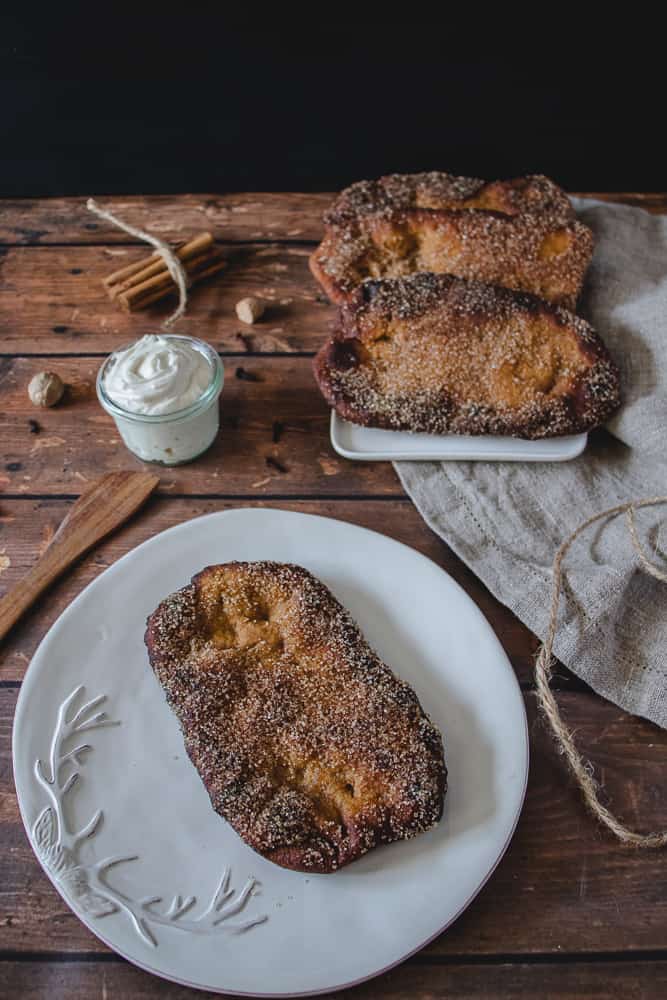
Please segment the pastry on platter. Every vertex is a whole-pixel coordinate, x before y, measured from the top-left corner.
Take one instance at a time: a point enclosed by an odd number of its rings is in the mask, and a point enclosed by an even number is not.
[[[366,281],[340,309],[336,329],[314,359],[314,375],[327,402],[345,419],[364,426],[442,434],[492,434],[534,439],[585,432],[605,422],[620,405],[619,372],[600,338],[588,323],[571,313],[531,295],[447,275],[420,273],[404,278]]]

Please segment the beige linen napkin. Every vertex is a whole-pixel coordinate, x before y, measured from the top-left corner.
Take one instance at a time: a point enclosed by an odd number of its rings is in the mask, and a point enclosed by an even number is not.
[[[596,250],[578,311],[597,328],[621,369],[624,405],[605,432],[594,433],[584,454],[573,462],[550,464],[447,462],[394,463],[400,479],[425,520],[504,603],[540,638],[545,638],[552,584],[551,566],[558,545],[588,516],[628,500],[667,493],[667,217],[653,216],[640,209],[583,199],[573,199],[581,219],[595,231]],[[641,571],[622,517],[594,525],[572,548],[565,561],[565,586],[554,652],[570,669],[599,693],[629,712],[644,716],[667,729],[667,586]],[[636,522],[646,551],[660,568],[667,569],[667,541],[661,523],[667,516],[665,506],[639,511]]]

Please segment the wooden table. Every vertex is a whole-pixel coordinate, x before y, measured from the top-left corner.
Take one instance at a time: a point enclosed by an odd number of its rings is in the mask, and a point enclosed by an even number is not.
[[[489,884],[449,931],[401,967],[351,992],[356,997],[657,997],[667,995],[667,883],[664,853],[631,851],[616,844],[589,819],[536,712],[531,670],[537,640],[485,588],[426,526],[404,494],[390,464],[350,464],[333,453],[328,438],[328,412],[310,374],[310,358],[331,323],[332,310],[308,274],[307,257],[320,232],[320,216],[328,195],[252,195],[113,198],[112,207],[123,217],[165,238],[178,239],[208,227],[228,245],[232,266],[220,279],[195,289],[179,332],[204,337],[224,355],[227,375],[222,408],[222,430],[216,445],[194,465],[162,471],[159,493],[132,522],[87,557],[42,599],[0,649],[2,741],[0,752],[0,997],[184,997],[198,994],[150,977],[109,952],[73,915],[41,871],[24,835],[14,794],[10,758],[10,727],[21,679],[44,632],[83,586],[130,548],[164,528],[203,513],[242,505],[275,506],[322,514],[379,529],[430,556],[462,584],[490,620],[511,659],[523,690],[529,719],[532,761],[527,801],[513,842]],[[81,199],[3,202],[0,212],[0,410],[2,453],[0,472],[0,586],[12,585],[44,549],[71,503],[88,481],[108,470],[141,466],[122,446],[113,424],[96,402],[93,380],[101,358],[119,344],[154,330],[169,308],[126,316],[106,300],[99,278],[146,252],[86,212]],[[667,736],[652,724],[626,716],[561,669],[557,677],[560,703],[582,749],[594,759],[615,809],[631,824],[652,828],[667,824],[665,785]],[[67,402],[53,410],[35,411],[25,391],[31,375],[42,369],[56,369],[70,386]],[[250,293],[264,297],[272,303],[262,323],[246,328],[235,319],[234,303]],[[658,212],[667,212],[667,195],[610,195]],[[238,365],[257,375],[257,382],[234,378]],[[272,442],[274,420],[285,427],[278,443]],[[40,432],[32,433],[28,420],[38,419]],[[285,470],[266,464],[272,455]]]

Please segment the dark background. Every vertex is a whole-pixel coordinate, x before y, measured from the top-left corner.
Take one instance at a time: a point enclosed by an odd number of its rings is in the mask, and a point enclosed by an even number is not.
[[[571,191],[657,191],[667,187],[662,147],[662,70],[627,38],[624,46],[585,44],[558,27],[556,46],[546,45],[544,27],[535,42],[481,44],[477,33],[482,11],[472,7],[464,28],[424,21],[424,7],[403,7],[403,17],[390,23],[327,8],[304,8],[299,16],[268,21],[261,5],[231,17],[225,5],[181,4],[174,14],[165,6],[144,14],[115,5],[66,8],[49,15],[38,7],[0,18],[0,116],[3,140],[0,162],[0,196],[127,193],[216,192],[247,190],[333,190],[357,179],[385,173],[437,169],[491,179],[533,172],[546,172]]]

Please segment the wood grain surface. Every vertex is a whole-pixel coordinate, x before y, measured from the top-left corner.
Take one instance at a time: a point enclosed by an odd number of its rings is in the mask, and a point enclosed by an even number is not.
[[[353,989],[322,996],[322,1000],[335,997],[339,1000],[376,1000],[379,996],[397,1000],[408,997],[412,1000],[505,1000],[510,997],[514,1000],[613,1000],[664,996],[667,989],[667,963],[663,961],[540,963],[467,964],[463,962],[433,965],[417,958],[380,977]],[[3,997],[20,997],[24,1000],[40,1000],[44,997],[65,997],[69,1000],[89,1000],[94,997],[134,1000],[192,1000],[204,994],[153,977],[125,963],[114,959],[107,961],[46,963],[33,961],[5,963],[0,969],[0,992]]]
[[[135,247],[0,247],[0,314],[4,318],[0,354],[15,353],[33,354],[68,353],[105,354],[121,344],[146,333],[154,333],[174,307],[172,298],[130,316],[107,297],[101,279],[114,269],[146,257],[146,251]],[[325,337],[335,314],[308,271],[309,246],[254,245],[225,247],[230,267],[221,275],[191,288],[189,310],[177,329],[185,335],[204,337],[219,350],[226,353],[269,352],[315,352]],[[251,326],[239,322],[234,310],[235,302],[249,294],[262,298],[269,304],[262,320]]]
[[[333,197],[326,193],[255,193],[221,194],[98,197],[98,203],[132,224],[164,239],[180,240],[204,229],[211,230],[216,238],[233,241],[280,240],[286,242],[316,241],[321,237],[321,215]],[[139,242],[122,231],[91,214],[85,207],[86,198],[65,198],[4,200],[0,225],[0,244],[117,244]]]
[[[370,494],[396,496],[404,495],[392,467],[386,463],[351,463],[337,456],[329,441],[329,410],[313,380],[310,358],[285,356],[248,359],[238,356],[225,359],[225,383],[221,399],[222,429],[212,448],[196,462],[189,465],[162,469],[160,491],[179,494],[255,496],[282,494],[288,496]],[[123,447],[113,420],[100,407],[94,389],[99,360],[72,356],[52,364],[45,358],[0,358],[0,390],[3,406],[0,416],[0,438],[3,442],[3,463],[0,469],[0,487],[10,494],[72,494],[103,472],[145,467]],[[53,409],[36,411],[25,391],[32,374],[48,366],[59,373],[69,387],[66,400]],[[275,421],[283,425],[279,443],[273,443]],[[31,433],[29,419],[37,419],[41,427],[39,434]],[[268,458],[278,459],[284,473],[266,463]],[[239,367],[256,382],[236,377]]]
[[[159,491],[136,516],[84,557],[45,593],[0,646],[0,998],[194,998],[202,994],[154,978],[113,956],[77,919],[44,876],[23,832],[11,779],[11,720],[22,677],[44,633],[81,589],[128,550],[157,532],[194,516],[241,505],[270,505],[338,518],[382,531],[431,557],[463,586],[491,622],[510,658],[522,686],[530,723],[531,770],[526,804],[511,846],[488,884],[449,931],[400,968],[341,996],[409,998],[659,998],[667,993],[667,881],[664,852],[640,852],[617,845],[590,820],[535,709],[532,672],[537,640],[427,527],[404,494],[390,465],[346,462],[333,452],[328,438],[328,412],[311,378],[310,360],[336,315],[308,274],[307,257],[321,233],[320,217],[330,195],[232,194],[99,199],[132,222],[175,241],[207,228],[224,244],[231,266],[220,278],[194,289],[181,332],[203,337],[225,355],[226,382],[222,398],[222,431],[212,451],[192,465],[160,471]],[[100,474],[121,469],[148,469],[123,448],[112,421],[97,404],[93,381],[102,357],[122,343],[158,328],[169,304],[128,317],[107,301],[100,277],[146,253],[123,234],[89,215],[79,198],[1,202],[0,213],[0,595],[35,563],[81,490]],[[667,734],[644,720],[628,717],[559,667],[554,678],[564,715],[584,753],[594,762],[607,799],[626,822],[644,829],[667,825]],[[25,392],[32,373],[42,369],[58,370],[69,386],[65,401],[53,410],[36,410]],[[271,303],[262,322],[247,328],[234,316],[234,302],[248,294],[262,295]],[[667,193],[599,196],[667,213]],[[257,380],[236,378],[239,366]]]

